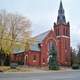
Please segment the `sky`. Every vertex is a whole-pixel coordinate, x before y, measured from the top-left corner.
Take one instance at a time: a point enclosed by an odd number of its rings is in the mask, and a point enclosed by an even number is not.
[[[7,11],[12,13],[16,13],[26,17],[27,18],[31,20],[32,26],[31,31],[32,29],[32,35],[37,35],[41,33],[51,29],[53,26],[54,22],[58,21],[57,20],[58,11],[60,2],[60,0],[0,0],[0,8],[1,10],[5,9]],[[62,0],[63,5],[65,12],[66,19],[67,23],[69,20],[70,24],[71,38],[71,46],[74,48],[78,47],[77,46],[80,42],[80,27],[79,29],[80,25],[80,9],[79,11],[80,5],[80,0]]]

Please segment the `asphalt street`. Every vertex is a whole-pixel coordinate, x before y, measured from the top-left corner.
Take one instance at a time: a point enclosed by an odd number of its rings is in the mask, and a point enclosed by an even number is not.
[[[80,80],[80,71],[63,71],[61,72],[43,72],[37,73],[39,72],[31,73],[0,73],[0,80]]]

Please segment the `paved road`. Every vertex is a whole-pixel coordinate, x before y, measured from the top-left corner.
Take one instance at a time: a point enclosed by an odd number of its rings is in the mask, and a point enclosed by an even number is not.
[[[67,71],[65,72],[46,72],[40,73],[42,72],[38,73],[0,73],[0,80],[80,80],[80,71]]]

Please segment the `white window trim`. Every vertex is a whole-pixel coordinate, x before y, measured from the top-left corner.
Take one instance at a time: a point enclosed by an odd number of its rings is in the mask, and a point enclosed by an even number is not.
[[[63,36],[57,36],[57,38],[62,37],[66,38],[70,38],[70,37],[62,35]]]
[[[36,62],[36,60],[33,60],[33,62]]]

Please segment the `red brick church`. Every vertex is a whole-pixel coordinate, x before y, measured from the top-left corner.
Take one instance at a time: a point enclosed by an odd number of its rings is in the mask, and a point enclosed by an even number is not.
[[[60,65],[64,65],[69,66],[70,64],[70,26],[69,22],[67,23],[66,21],[64,9],[61,1],[60,4],[58,12],[57,22],[56,23],[55,22],[53,26],[54,30],[49,30],[41,34],[36,36],[35,38],[36,40],[33,44],[32,46],[31,44],[31,48],[30,50],[26,52],[22,52],[14,53],[12,59],[13,61],[20,62],[26,65],[35,66],[46,66],[48,65],[49,57],[49,52],[52,45],[53,43],[57,51],[57,56],[58,64]]]

